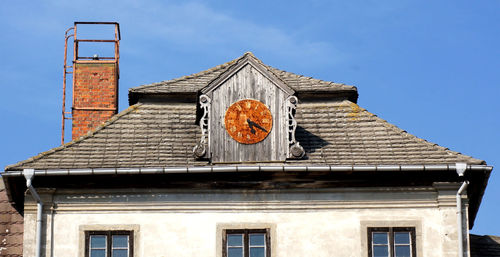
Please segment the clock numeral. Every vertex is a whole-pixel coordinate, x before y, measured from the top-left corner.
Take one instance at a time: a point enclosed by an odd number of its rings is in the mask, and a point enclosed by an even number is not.
[[[262,123],[269,123],[269,119],[264,118],[263,120],[262,118]]]
[[[246,108],[249,109],[251,108],[251,102],[246,102],[245,105],[246,103]]]
[[[242,137],[242,133],[240,132],[239,131],[237,135],[239,135],[237,136],[241,138]]]
[[[242,110],[242,107],[238,104],[234,106],[240,111]]]

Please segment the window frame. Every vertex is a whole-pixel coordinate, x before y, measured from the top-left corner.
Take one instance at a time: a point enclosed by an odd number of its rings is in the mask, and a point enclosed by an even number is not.
[[[373,232],[387,232],[389,237],[388,239],[389,255],[391,257],[395,257],[395,252],[394,254],[395,249],[394,234],[397,232],[410,232],[410,237],[411,257],[417,257],[416,242],[416,236],[415,227],[367,227],[368,250],[368,256],[373,257],[372,246],[373,248],[372,235]]]
[[[133,257],[134,255],[134,231],[124,230],[102,230],[100,231],[85,231],[85,257],[90,257],[90,236],[95,235],[99,235],[106,236],[106,257],[111,257],[112,251],[112,236],[117,235],[126,235],[129,237],[128,240],[128,257]]]
[[[271,245],[270,228],[265,228],[261,229],[224,229],[222,235],[222,257],[228,257],[227,246],[227,235],[232,234],[243,234],[243,257],[249,257],[249,234],[265,234],[265,245],[266,249],[265,251],[266,257],[271,257]]]

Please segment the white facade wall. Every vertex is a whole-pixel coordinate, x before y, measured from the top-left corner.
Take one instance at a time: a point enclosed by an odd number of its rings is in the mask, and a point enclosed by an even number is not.
[[[299,190],[269,190],[265,191],[239,190],[202,191],[172,190],[157,190],[126,192],[100,191],[91,194],[77,191],[41,192],[46,206],[44,210],[44,234],[43,238],[46,256],[83,256],[85,230],[111,230],[125,229],[134,231],[134,257],[174,257],[192,256],[221,257],[222,230],[230,228],[269,228],[271,232],[272,257],[335,256],[367,256],[367,227],[416,227],[417,256],[457,256],[457,222],[455,196],[459,184],[436,184],[432,187],[406,188],[386,188]],[[33,256],[36,221],[36,206],[27,195],[25,213],[24,256]]]

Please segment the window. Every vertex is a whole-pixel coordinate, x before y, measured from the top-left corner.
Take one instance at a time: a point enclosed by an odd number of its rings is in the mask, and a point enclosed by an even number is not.
[[[236,230],[225,230],[223,234],[223,257],[270,257],[271,248],[270,247],[270,240],[269,236],[270,234],[268,229],[238,229]]]
[[[133,231],[85,231],[85,257],[133,257]]]
[[[370,257],[416,257],[415,236],[415,228],[399,227],[384,227],[382,228],[368,228],[368,252]]]

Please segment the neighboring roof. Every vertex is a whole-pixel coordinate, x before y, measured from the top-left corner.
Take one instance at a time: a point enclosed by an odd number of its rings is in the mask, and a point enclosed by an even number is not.
[[[139,103],[130,107],[84,137],[24,161],[6,167],[6,171],[29,168],[40,169],[128,168],[141,167],[148,168],[208,165],[207,161],[196,161],[191,151],[200,138],[200,128],[196,124],[196,105],[189,103],[169,103],[152,102],[150,103]],[[485,164],[485,162],[447,149],[414,136],[381,119],[347,100],[342,101],[319,103],[311,102],[299,103],[296,114],[298,125],[296,137],[306,151],[306,157],[301,160],[287,160],[285,165],[341,165],[454,164],[458,162],[465,162],[469,164]]]
[[[357,98],[357,91],[356,87],[339,83],[324,81],[291,73],[271,67],[263,63],[251,53],[247,52],[242,56],[236,59],[210,69],[194,74],[175,79],[160,82],[137,87],[129,89],[129,101],[131,105],[136,103],[140,95],[164,94],[177,93],[196,93],[229,69],[248,58],[250,58],[262,65],[270,72],[282,80],[287,85],[298,93],[303,92],[313,93],[314,92],[346,92],[353,96],[349,99],[355,102]]]
[[[483,236],[478,235],[470,234],[470,249],[471,257],[495,257],[500,256],[500,237],[498,236],[485,235]]]
[[[21,257],[23,252],[22,246],[23,240],[23,218],[13,207],[9,202],[8,199],[3,181],[0,178],[0,256],[9,257]]]

